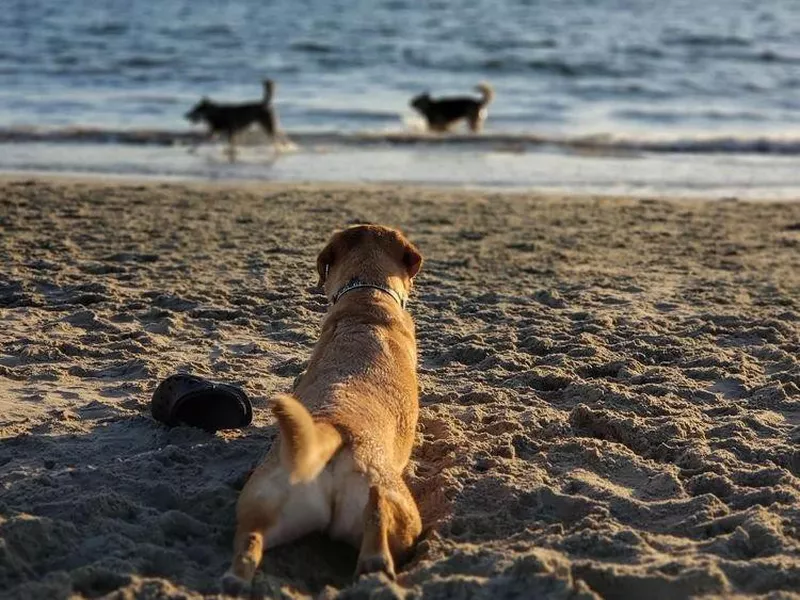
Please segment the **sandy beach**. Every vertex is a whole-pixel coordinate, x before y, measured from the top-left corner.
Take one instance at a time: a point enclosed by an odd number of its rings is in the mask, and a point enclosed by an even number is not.
[[[365,220],[403,228],[427,258],[408,308],[417,322],[422,404],[417,444],[407,477],[424,515],[426,529],[415,556],[394,583],[375,575],[352,582],[356,551],[318,536],[268,551],[253,590],[254,597],[323,598],[611,598],[661,600],[692,597],[800,597],[800,203],[702,202],[488,193],[394,187],[178,184],[5,179],[0,184],[0,595],[4,598],[196,598],[213,596],[230,559],[237,490],[274,438],[275,426],[264,405],[272,393],[290,390],[314,343],[327,300],[315,289],[315,255],[335,228]],[[169,429],[150,418],[149,399],[159,380],[179,370],[242,385],[254,401],[254,422],[248,429],[211,434],[187,427]]]

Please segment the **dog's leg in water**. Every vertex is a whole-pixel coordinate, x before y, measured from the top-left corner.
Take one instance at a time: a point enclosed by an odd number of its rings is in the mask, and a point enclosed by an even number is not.
[[[467,120],[469,129],[473,133],[478,133],[482,130],[483,120],[480,113],[478,113],[469,116]]]
[[[355,576],[382,571],[391,579],[395,579],[395,558],[400,564],[409,558],[417,539],[422,529],[420,516],[414,500],[404,482],[399,480],[391,490],[374,485],[370,489],[368,501],[364,511],[364,531]]]
[[[297,149],[297,145],[293,143],[286,133],[281,130],[278,130],[273,140],[274,146],[278,153],[289,152],[295,151]]]

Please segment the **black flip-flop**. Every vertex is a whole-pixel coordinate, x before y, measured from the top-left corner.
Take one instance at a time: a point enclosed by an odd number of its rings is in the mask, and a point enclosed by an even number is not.
[[[243,390],[233,385],[212,382],[197,376],[186,374],[176,374],[167,378],[158,385],[151,400],[151,410],[153,417],[169,426],[184,424],[201,428],[207,431],[212,432],[223,429],[245,428],[252,420],[252,407],[249,399]]]

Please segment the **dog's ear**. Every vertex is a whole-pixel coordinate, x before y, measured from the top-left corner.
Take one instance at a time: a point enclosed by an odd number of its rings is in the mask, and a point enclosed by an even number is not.
[[[404,240],[404,247],[403,262],[408,272],[409,277],[413,279],[417,274],[421,268],[423,262],[423,258],[419,251],[412,243],[407,240]]]
[[[321,287],[325,284],[331,269],[336,260],[340,260],[345,256],[353,242],[352,237],[349,231],[346,229],[335,232],[327,244],[319,254],[317,258],[317,269],[319,277],[317,287]]]
[[[332,239],[319,254],[317,258],[317,269],[319,277],[317,287],[323,287],[327,278],[327,276],[334,259],[334,240]]]

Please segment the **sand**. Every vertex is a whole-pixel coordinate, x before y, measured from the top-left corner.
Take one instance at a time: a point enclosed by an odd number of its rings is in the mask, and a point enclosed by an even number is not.
[[[376,575],[352,583],[356,552],[320,536],[268,551],[253,590],[254,597],[429,598],[571,598],[800,597],[800,241],[800,203],[685,202],[638,199],[554,197],[392,187],[137,184],[69,181],[0,181],[0,594],[4,598],[192,598],[212,596],[229,561],[237,491],[276,433],[264,404],[273,392],[290,390],[313,345],[327,303],[315,288],[315,255],[335,227],[364,220],[401,226],[427,257],[409,308],[418,326],[422,406],[418,440],[408,478],[425,516],[426,530],[415,557],[394,584]],[[187,427],[169,429],[150,419],[148,400],[159,380],[179,370],[243,385],[254,401],[253,426],[214,435]]]

